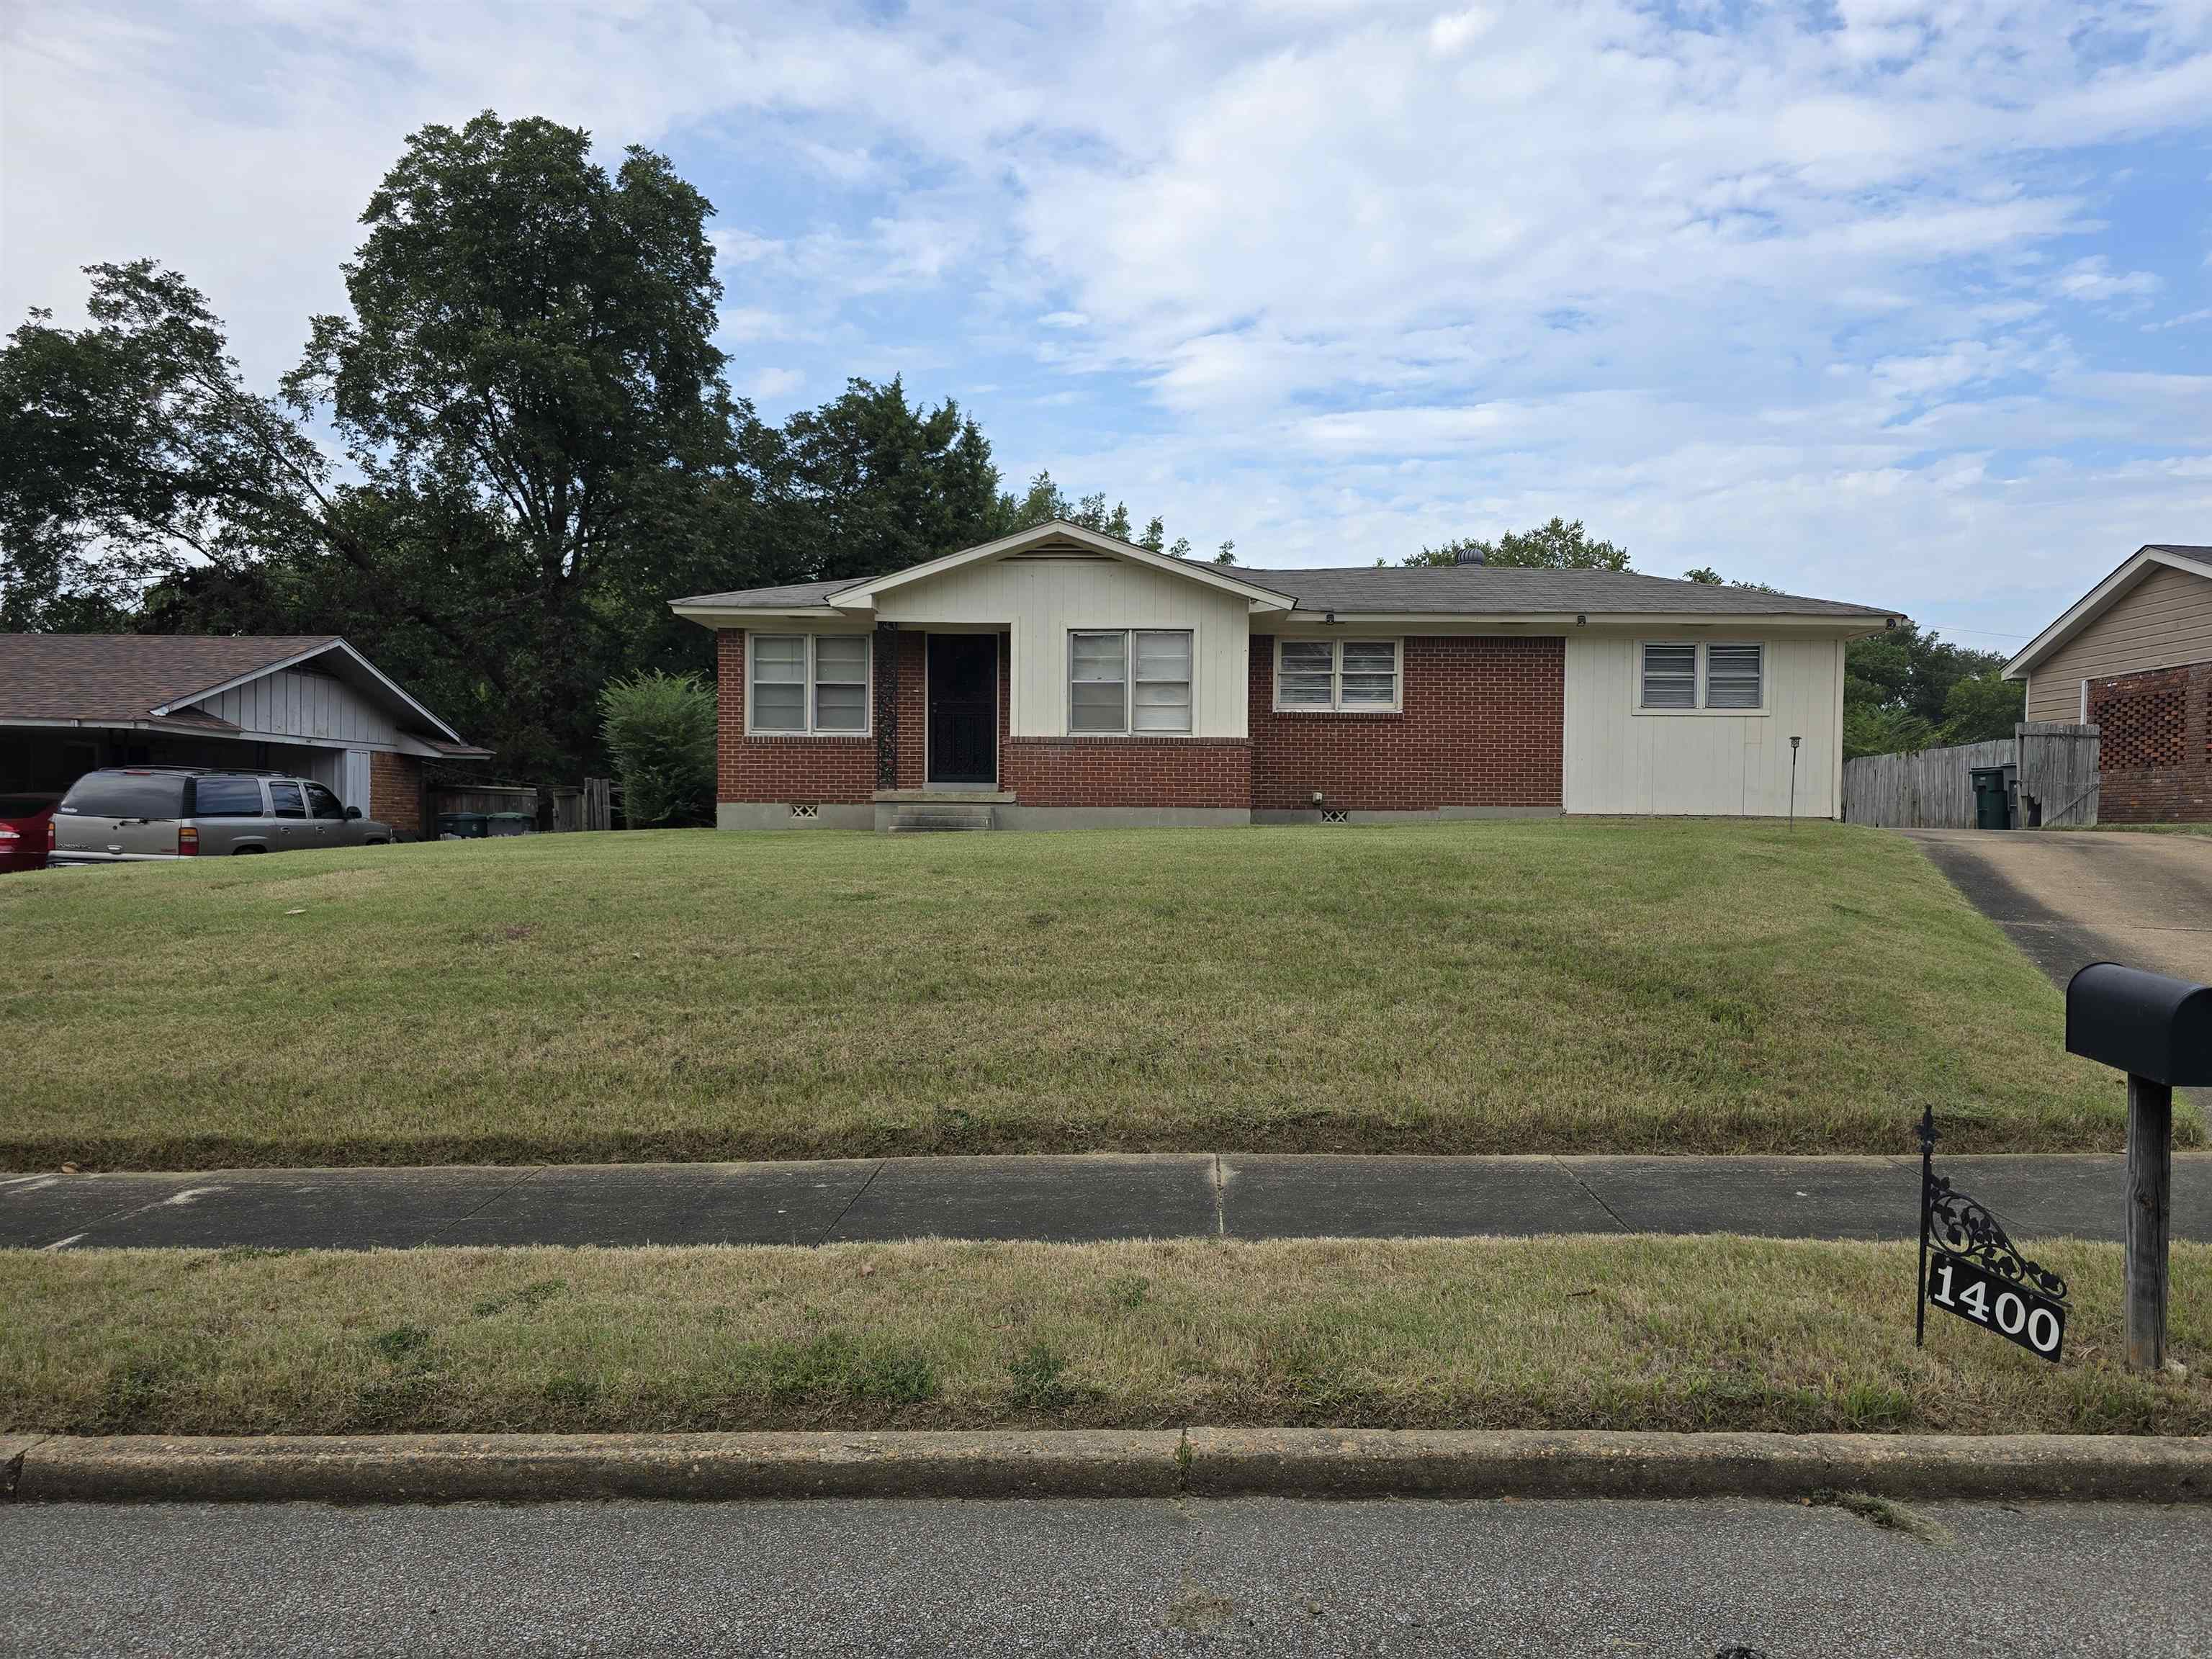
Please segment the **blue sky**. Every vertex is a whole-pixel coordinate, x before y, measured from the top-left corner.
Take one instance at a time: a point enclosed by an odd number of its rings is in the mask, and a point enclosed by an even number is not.
[[[250,374],[268,381],[296,357],[311,311],[335,308],[360,207],[412,127],[491,108],[589,126],[609,154],[632,142],[661,149],[715,202],[732,381],[771,416],[834,395],[847,375],[890,376],[978,414],[1012,483],[1040,468],[1258,564],[1370,562],[1446,538],[1579,515],[1656,574],[1704,564],[1802,592],[1899,606],[1968,643],[2001,647],[2031,634],[2142,541],[2212,541],[2212,6],[1850,0],[1814,6],[1258,4],[679,6],[19,1],[0,21],[0,306],[79,313],[83,262],[154,254],[210,292]]]

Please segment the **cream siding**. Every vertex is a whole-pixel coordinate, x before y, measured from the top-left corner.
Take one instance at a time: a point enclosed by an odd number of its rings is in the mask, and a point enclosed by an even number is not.
[[[263,675],[204,700],[194,706],[238,726],[245,732],[257,736],[305,738],[349,744],[395,746],[400,742],[400,732],[384,713],[350,686],[331,676],[294,669]]]
[[[1194,736],[1243,738],[1248,736],[1249,622],[1248,599],[1176,575],[1107,556],[1029,554],[973,563],[880,594],[875,616],[905,629],[987,627],[1011,631],[1010,728],[1015,737],[1066,736],[1069,631],[1094,629],[1187,629],[1194,633],[1193,732]]]
[[[2165,566],[2154,566],[2143,580],[2033,669],[2029,678],[2026,718],[2032,720],[2077,721],[2081,716],[2081,682],[2139,671],[2212,660],[2212,574],[2200,575]]]
[[[1796,811],[1802,817],[1833,817],[1839,800],[1843,642],[1835,637],[1783,636],[1717,628],[1652,633],[1594,629],[1569,635],[1566,644],[1564,809],[1570,813],[1744,816],[1783,816],[1790,810],[1791,734],[1802,738],[1796,761]],[[1712,643],[1758,640],[1765,648],[1763,712],[1648,714],[1638,710],[1640,642],[1645,637]]]

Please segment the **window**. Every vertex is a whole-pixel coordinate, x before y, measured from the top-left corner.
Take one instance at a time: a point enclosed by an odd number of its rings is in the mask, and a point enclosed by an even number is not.
[[[870,638],[863,635],[816,636],[815,644],[815,729],[823,732],[862,732],[866,729]]]
[[[1192,732],[1193,635],[1186,630],[1141,630],[1133,635],[1136,673],[1132,707],[1132,727],[1135,731],[1186,734]]]
[[[1650,641],[1641,646],[1641,687],[1638,707],[1649,710],[1729,710],[1758,711],[1763,709],[1763,645],[1754,642],[1696,643]]]
[[[1707,678],[1705,706],[1714,708],[1758,709],[1762,706],[1763,647],[1758,644],[1717,643],[1707,646]]]
[[[748,731],[762,733],[865,734],[867,730],[872,639],[866,635],[755,635],[749,636],[750,683],[747,707]]]
[[[58,811],[63,814],[118,818],[173,819],[181,815],[185,781],[181,775],[108,771],[88,774],[71,786]]]
[[[1646,643],[1643,647],[1643,686],[1641,704],[1644,708],[1696,708],[1696,645]]]
[[[257,818],[264,815],[264,809],[260,782],[252,778],[234,777],[202,777],[196,781],[193,813],[196,817],[235,817]]]
[[[343,819],[344,808],[334,793],[323,785],[310,781],[304,785],[312,817],[319,819]]]
[[[1277,640],[1275,708],[1284,711],[1346,712],[1394,712],[1401,706],[1401,643],[1395,640]]]
[[[1068,727],[1071,733],[1190,733],[1193,729],[1194,636],[1189,630],[1076,630],[1070,633]]]
[[[273,781],[268,785],[271,805],[271,816],[277,818],[305,818],[307,815],[304,803],[298,784],[289,781]]]

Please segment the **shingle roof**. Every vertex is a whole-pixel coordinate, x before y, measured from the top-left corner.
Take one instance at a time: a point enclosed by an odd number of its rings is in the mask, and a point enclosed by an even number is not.
[[[676,605],[734,609],[773,609],[819,605],[826,603],[828,597],[844,589],[860,585],[864,579],[854,578],[835,580],[800,583],[693,596],[672,601]]]
[[[337,636],[230,636],[0,634],[0,719],[131,720],[147,719],[151,710],[337,641]]]
[[[1296,599],[1297,609],[1391,614],[1703,613],[1734,616],[1887,615],[1887,608],[1772,593],[1750,588],[1601,570],[1458,565],[1437,567],[1379,567],[1240,571],[1246,580]]]
[[[1754,589],[1598,570],[1557,570],[1486,566],[1401,567],[1268,569],[1239,566],[1231,572],[1241,580],[1292,599],[1299,611],[1450,615],[1698,613],[1731,616],[1856,616],[1901,614],[1881,607],[1766,592]],[[831,594],[861,584],[857,579],[741,590],[678,600],[678,605],[731,610],[793,608],[824,605]],[[2194,550],[2212,558],[2211,549]]]

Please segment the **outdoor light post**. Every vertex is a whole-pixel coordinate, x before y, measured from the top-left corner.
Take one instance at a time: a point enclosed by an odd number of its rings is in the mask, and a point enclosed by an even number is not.
[[[1790,827],[1794,832],[1795,785],[1797,768],[1798,753],[1802,741],[1802,736],[1791,735],[1789,739],[1791,750],[1791,764],[1789,813]]]
[[[2128,1191],[2125,1246],[2126,1349],[2130,1369],[2155,1371],[2163,1366],[2168,1291],[2172,1089],[2212,1083],[2212,988],[2109,963],[2086,965],[2070,979],[2066,994],[2066,1049],[2127,1073],[2129,1108],[2126,1150]]]

